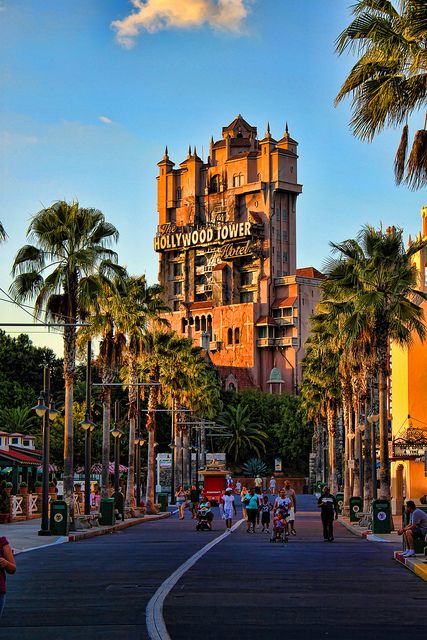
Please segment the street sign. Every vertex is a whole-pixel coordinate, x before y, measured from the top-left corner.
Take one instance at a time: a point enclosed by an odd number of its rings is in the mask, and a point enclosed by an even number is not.
[[[275,472],[281,472],[282,470],[282,460],[280,457],[276,457],[275,460],[275,464],[274,469],[275,467]]]

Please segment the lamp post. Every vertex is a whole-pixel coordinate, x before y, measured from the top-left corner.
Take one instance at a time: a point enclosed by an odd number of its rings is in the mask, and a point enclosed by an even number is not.
[[[47,536],[51,535],[49,524],[49,473],[50,451],[50,420],[54,420],[60,413],[55,408],[54,402],[50,400],[50,371],[48,367],[44,367],[44,387],[38,399],[38,404],[32,408],[38,416],[43,418],[43,446],[42,467],[43,471],[42,486],[42,507],[41,528],[37,534],[41,536]]]
[[[87,357],[86,380],[86,403],[85,418],[80,423],[81,428],[85,430],[85,490],[84,511],[85,515],[90,515],[90,497],[91,483],[90,479],[91,467],[91,433],[95,426],[91,419],[91,341],[88,341],[87,346]]]
[[[115,406],[114,426],[110,432],[114,438],[114,489],[116,493],[119,491],[119,468],[120,446],[120,439],[123,434],[119,427],[119,401],[116,399]]]
[[[376,456],[376,432],[375,425],[379,418],[379,414],[374,414],[367,417],[367,419],[371,426],[371,443],[372,451],[371,455],[372,459],[372,498],[373,500],[377,499],[377,479]]]
[[[172,399],[172,409],[171,413],[172,423],[172,434],[171,443],[169,446],[171,450],[171,481],[170,502],[171,506],[176,504],[175,491],[175,450],[176,446],[175,439],[175,401],[176,400]]]

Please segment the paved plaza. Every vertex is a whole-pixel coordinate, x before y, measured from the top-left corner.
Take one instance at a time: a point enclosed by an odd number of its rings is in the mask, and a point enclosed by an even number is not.
[[[299,496],[300,511],[297,515],[297,536],[287,544],[270,544],[266,534],[247,534],[244,525],[224,536],[183,575],[166,595],[162,611],[158,611],[172,640],[227,639],[272,639],[278,636],[293,640],[324,638],[330,640],[353,639],[376,640],[424,636],[427,611],[427,584],[397,564],[392,557],[393,545],[366,542],[337,523],[335,543],[323,543],[319,516],[312,496]],[[187,512],[187,520],[181,521],[176,517],[142,524],[113,534],[69,544],[58,545],[21,554],[17,557],[18,573],[8,578],[8,597],[0,635],[1,639],[39,640],[77,640],[90,638],[131,640],[166,637],[151,626],[149,635],[146,624],[147,605],[157,590],[178,568],[203,547],[223,534],[223,522],[216,516],[214,532],[196,532]]]

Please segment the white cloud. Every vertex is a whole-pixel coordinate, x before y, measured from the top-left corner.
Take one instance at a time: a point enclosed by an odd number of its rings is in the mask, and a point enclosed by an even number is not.
[[[112,121],[109,117],[102,115],[98,117],[98,120],[103,123],[107,124],[111,124],[112,122]]]
[[[38,138],[32,135],[28,135],[10,131],[4,130],[0,132],[0,147],[4,148],[15,149],[22,148],[27,146],[36,144],[39,142]]]
[[[206,24],[215,29],[225,30],[237,33],[241,31],[243,23],[249,12],[249,6],[254,0],[130,0],[135,10],[122,20],[113,21],[111,27],[116,30],[116,39],[123,47],[130,48],[135,44],[135,39],[143,29],[150,33],[169,28],[196,28]]]

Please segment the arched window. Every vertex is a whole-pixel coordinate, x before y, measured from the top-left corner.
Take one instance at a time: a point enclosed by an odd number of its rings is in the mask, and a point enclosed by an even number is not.
[[[186,332],[186,328],[188,323],[186,318],[182,318],[181,323],[181,332],[184,334]]]
[[[210,337],[210,340],[212,340],[212,317],[213,316],[209,315],[207,317],[207,331]]]
[[[245,184],[245,179],[243,174],[240,174],[239,177],[239,186],[241,186]]]
[[[180,187],[178,187],[176,191],[176,198],[177,200],[181,200],[182,196],[182,188]]]
[[[216,175],[211,177],[209,187],[209,192],[212,193],[218,193],[219,191],[219,175]]]
[[[232,345],[233,341],[233,333],[232,328],[229,328],[227,332],[227,343],[228,345]]]
[[[234,335],[234,340],[235,344],[240,344],[240,330],[239,328],[235,328]]]
[[[200,331],[200,320],[199,316],[196,316],[195,319],[195,329],[196,331]]]
[[[201,328],[202,332],[206,332],[206,317],[204,314],[201,318]]]
[[[234,174],[233,177],[233,187],[237,187],[240,186],[240,179],[239,175]]]

